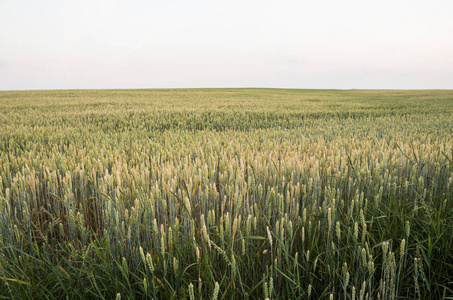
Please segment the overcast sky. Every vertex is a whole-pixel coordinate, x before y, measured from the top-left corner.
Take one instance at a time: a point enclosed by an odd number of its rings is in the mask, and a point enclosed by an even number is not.
[[[34,89],[227,87],[332,88],[427,89],[438,88],[453,89],[453,0],[374,1],[326,0],[322,1],[256,0],[129,1],[85,0],[72,1],[52,0],[0,0],[0,90]]]

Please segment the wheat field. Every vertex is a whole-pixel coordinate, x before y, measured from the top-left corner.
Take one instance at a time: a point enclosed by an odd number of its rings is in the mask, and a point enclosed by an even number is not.
[[[453,299],[453,90],[348,90],[220,89],[170,89],[166,90],[81,90],[0,92],[0,299],[232,299]]]

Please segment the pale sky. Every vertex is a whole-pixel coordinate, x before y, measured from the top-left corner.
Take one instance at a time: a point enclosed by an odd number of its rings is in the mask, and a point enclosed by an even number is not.
[[[453,0],[409,1],[326,0],[322,1],[256,0],[129,1],[85,0],[72,1],[54,0],[0,0],[0,90],[134,88],[254,87],[301,88],[453,89]]]

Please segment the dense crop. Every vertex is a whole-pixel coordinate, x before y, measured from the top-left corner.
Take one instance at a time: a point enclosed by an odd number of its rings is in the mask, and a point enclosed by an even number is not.
[[[0,298],[111,298],[271,299],[418,299],[453,297],[453,91],[340,91],[245,89],[202,90],[145,90],[0,92]]]

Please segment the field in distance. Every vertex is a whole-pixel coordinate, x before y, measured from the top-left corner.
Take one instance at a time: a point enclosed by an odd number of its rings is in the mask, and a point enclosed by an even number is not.
[[[104,90],[0,91],[0,299],[72,298],[173,299],[438,299],[453,297],[453,207],[453,90],[297,90],[275,89],[170,89],[166,90]]]

